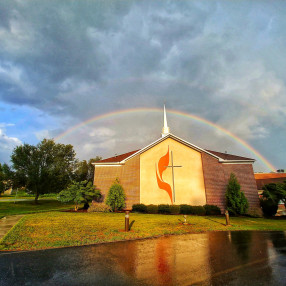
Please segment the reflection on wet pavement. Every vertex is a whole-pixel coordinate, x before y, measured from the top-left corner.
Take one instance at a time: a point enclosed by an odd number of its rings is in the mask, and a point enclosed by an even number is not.
[[[18,253],[0,254],[0,285],[148,285],[285,285],[286,277],[286,232],[248,232],[215,232],[165,237],[161,238],[82,247]]]

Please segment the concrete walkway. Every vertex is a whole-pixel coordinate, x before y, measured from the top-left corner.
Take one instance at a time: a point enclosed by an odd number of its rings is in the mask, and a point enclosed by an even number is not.
[[[0,241],[9,231],[24,215],[15,215],[13,216],[8,216],[1,219],[0,220]]]

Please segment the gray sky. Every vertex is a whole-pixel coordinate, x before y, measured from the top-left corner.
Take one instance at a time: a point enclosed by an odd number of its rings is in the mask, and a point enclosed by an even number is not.
[[[285,90],[286,78],[285,68],[286,64],[286,20],[285,16],[286,2],[282,1],[19,1],[0,1],[0,162],[7,162],[14,147],[24,142],[35,144],[45,137],[54,138],[70,128],[95,116],[126,109],[141,108],[162,108],[165,101],[168,108],[204,118],[228,130],[249,144],[277,168],[285,168],[286,110]],[[97,155],[105,157],[126,152],[143,147],[160,137],[163,116],[158,112],[135,113],[131,112],[98,120],[77,129],[58,141],[73,144],[80,159],[88,159]],[[232,138],[215,129],[189,118],[168,114],[168,122],[172,133],[200,147],[242,155],[258,159],[254,166],[256,171],[270,171],[259,157]]]

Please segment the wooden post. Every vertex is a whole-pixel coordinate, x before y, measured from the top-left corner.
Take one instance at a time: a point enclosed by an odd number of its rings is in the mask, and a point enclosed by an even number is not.
[[[129,230],[129,211],[125,210],[125,232],[128,232]]]
[[[229,213],[227,209],[225,212],[226,224],[226,226],[229,226],[230,225],[229,220]]]

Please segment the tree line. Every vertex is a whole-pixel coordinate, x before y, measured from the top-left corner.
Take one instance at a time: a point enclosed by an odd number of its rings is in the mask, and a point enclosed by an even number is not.
[[[76,158],[76,154],[71,144],[64,145],[66,144],[57,143],[52,139],[44,139],[36,145],[25,144],[15,147],[11,155],[11,167],[7,164],[0,164],[0,194],[11,187],[16,188],[25,188],[30,193],[35,194],[35,202],[37,202],[40,195],[50,193],[58,193],[68,187],[73,181],[78,182],[85,181],[93,183],[94,169],[92,163],[101,160],[101,157],[97,156],[94,158],[89,159],[89,161],[83,160],[81,161]]]

